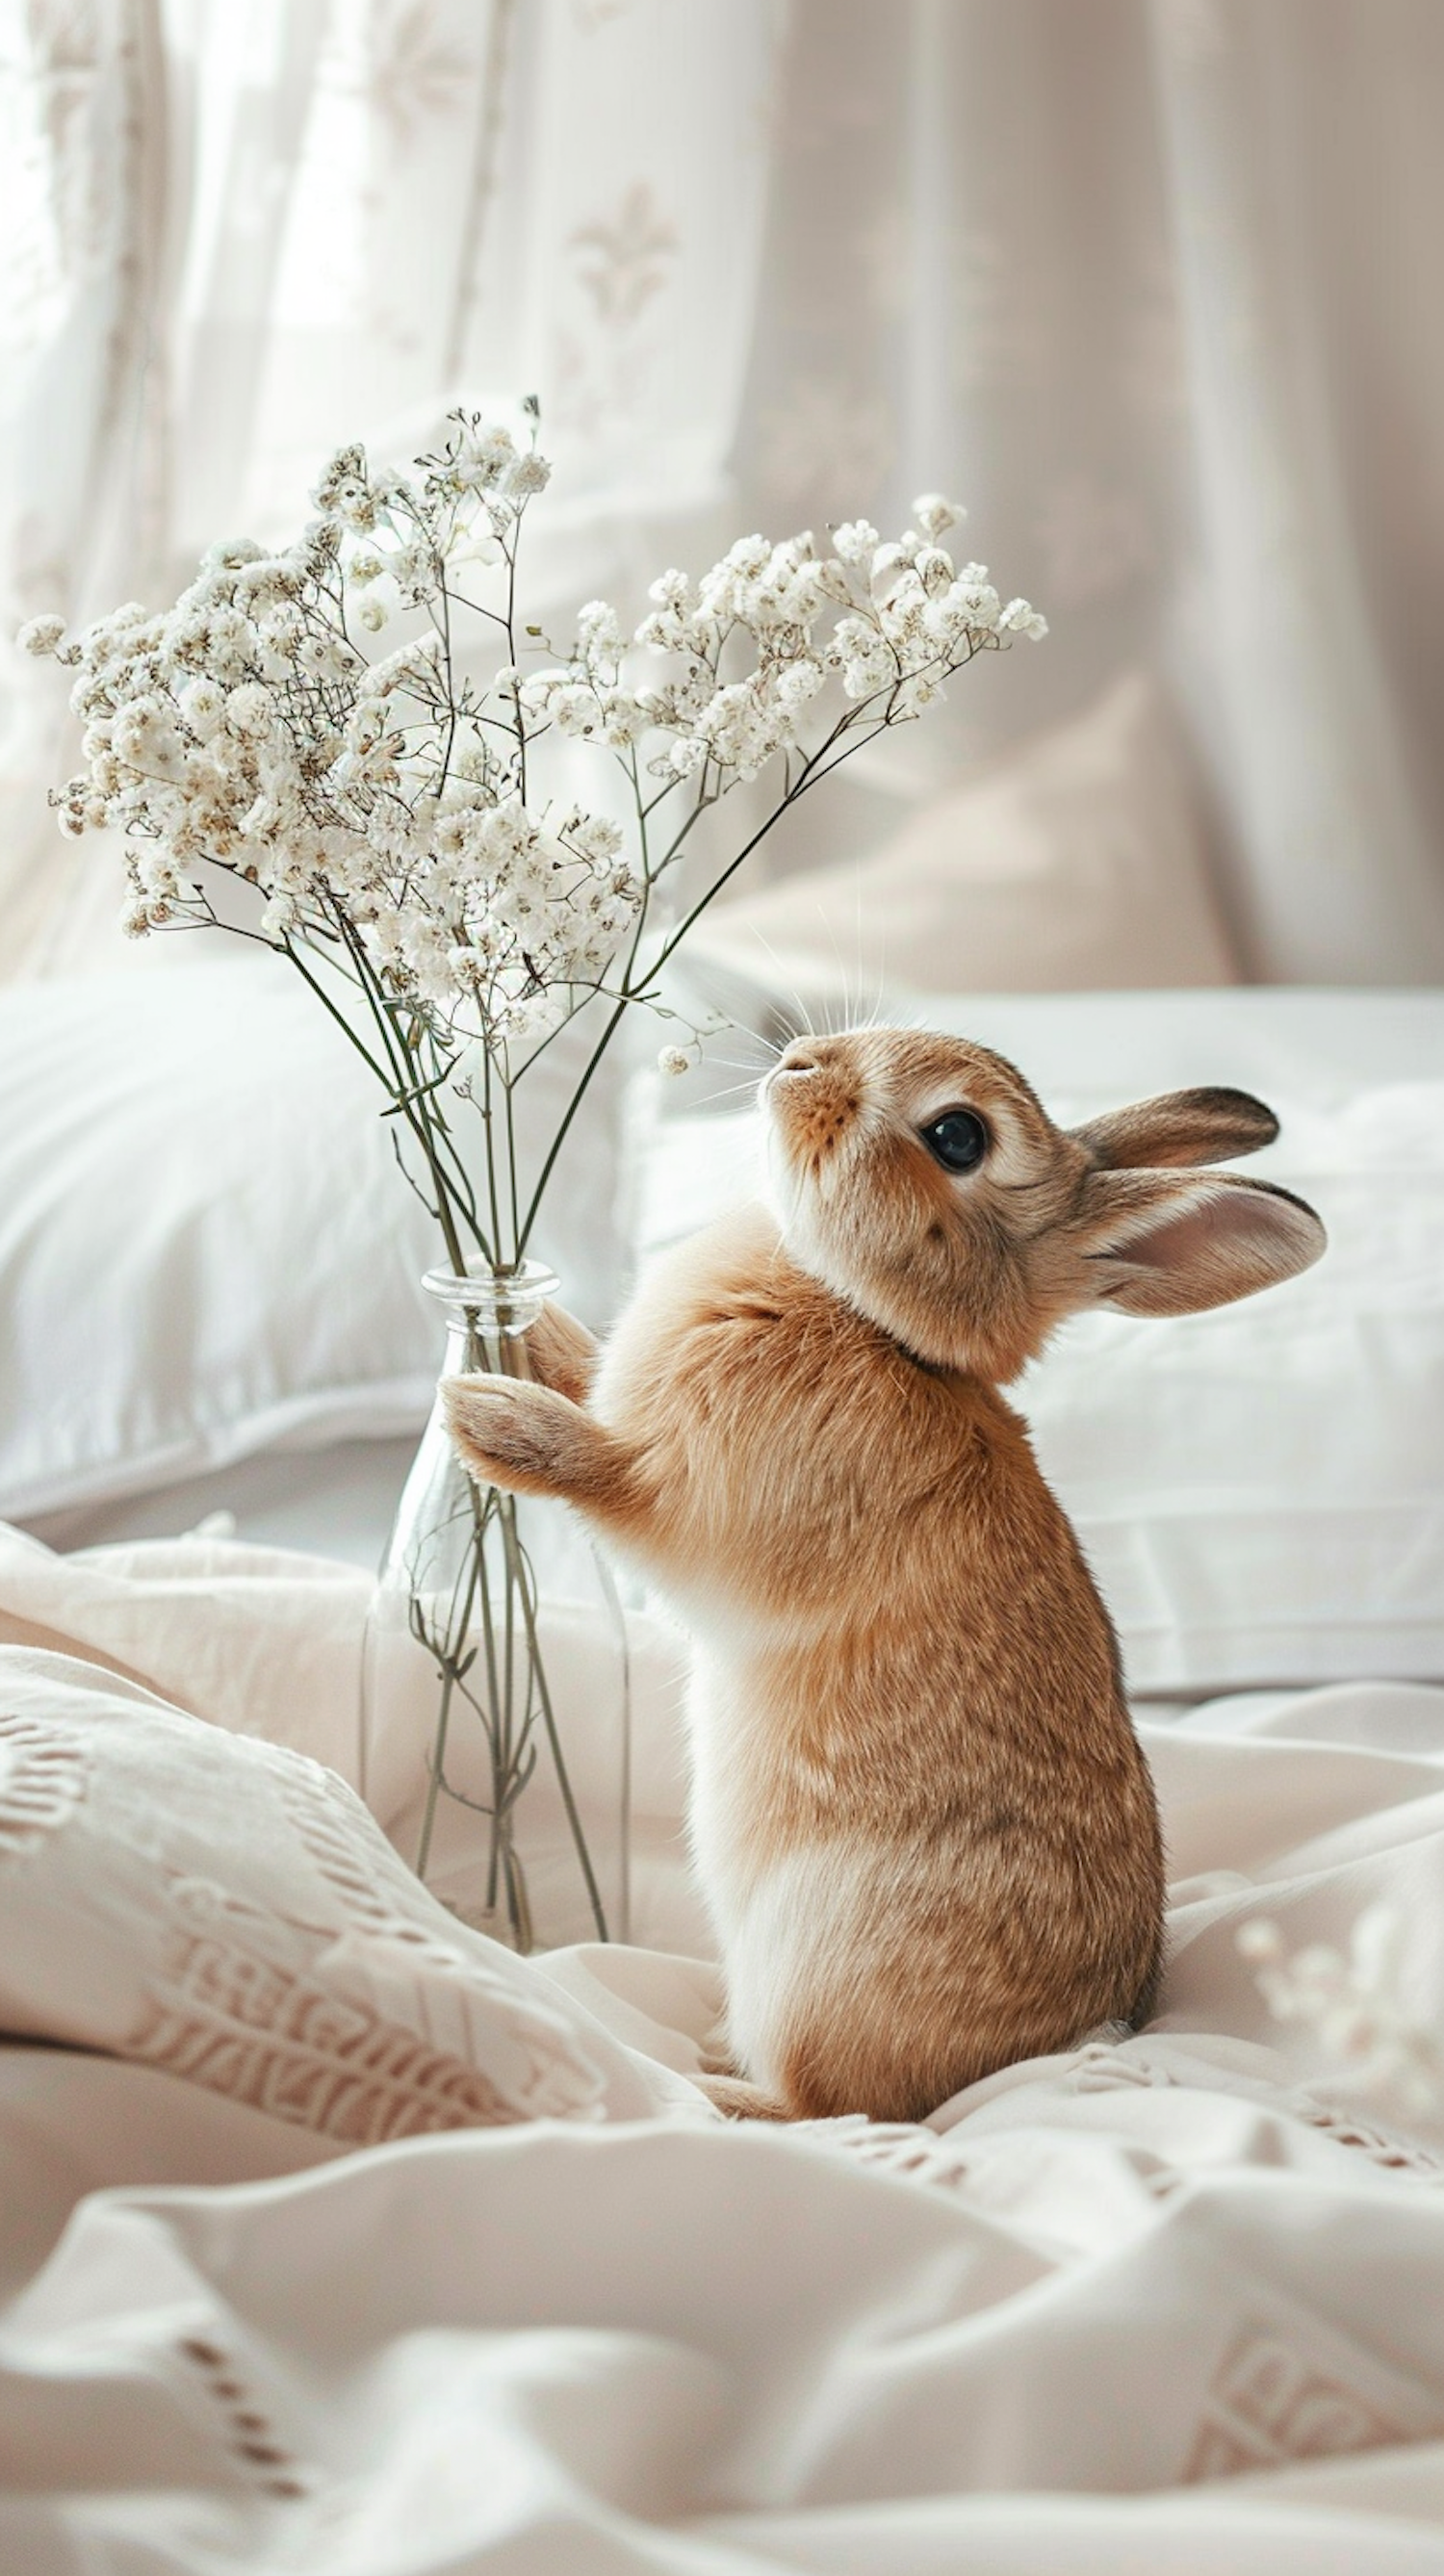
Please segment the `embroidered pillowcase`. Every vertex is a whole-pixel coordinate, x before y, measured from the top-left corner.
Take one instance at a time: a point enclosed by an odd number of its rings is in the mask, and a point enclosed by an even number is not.
[[[709,2117],[692,2088],[635,2057],[539,1971],[451,1917],[418,1883],[345,1783],[309,1757],[182,1716],[137,1687],[60,1655],[9,1648],[0,1659],[0,2031],[83,2046],[156,2067],[353,2147],[426,2132],[553,2118],[588,2121],[649,2116],[680,2102]]]

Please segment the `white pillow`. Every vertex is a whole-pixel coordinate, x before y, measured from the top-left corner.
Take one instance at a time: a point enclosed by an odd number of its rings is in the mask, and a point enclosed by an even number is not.
[[[408,1431],[424,1422],[443,1350],[442,1324],[418,1282],[443,1256],[439,1231],[396,1170],[380,1087],[297,975],[280,960],[226,958],[168,970],[42,982],[0,990],[0,1518],[19,1519],[163,1485],[278,1443],[300,1447]],[[621,1062],[595,1081],[563,1152],[533,1248],[559,1272],[568,1301],[589,1321],[605,1321],[619,1297],[629,1242],[618,1147]],[[533,1169],[566,1104],[579,1032],[546,1054],[518,1092],[523,1161]]]
[[[1257,991],[917,1002],[915,1017],[970,1036],[1012,1057],[1064,1121],[1185,1084],[1219,1082],[1257,1091],[1283,1119],[1280,1142],[1240,1168],[1295,1188],[1318,1208],[1331,1234],[1327,1256],[1302,1278],[1212,1314],[1157,1323],[1100,1312],[1075,1318],[1013,1393],[1032,1426],[1040,1462],[1075,1522],[1122,1637],[1129,1687],[1141,1695],[1255,1683],[1444,1676],[1444,995]],[[758,1185],[757,1129],[751,1116],[679,1119],[653,1146],[644,1209],[644,1234],[657,1249]]]
[[[919,809],[882,849],[863,861],[802,872],[723,902],[699,924],[686,952],[694,973],[712,966],[743,972],[806,1000],[842,976],[871,1003],[878,981],[928,992],[1047,990],[1229,984],[1241,971],[1210,889],[1206,830],[1193,775],[1172,716],[1155,681],[1129,672],[1069,722],[1019,744]]]
[[[356,2147],[417,2133],[552,2117],[588,2121],[645,2116],[695,2097],[681,2080],[644,2066],[535,1968],[456,1920],[413,1877],[349,1787],[309,1757],[180,1715],[141,1689],[62,1655],[8,1648],[0,1665],[0,2031],[87,2047],[145,2063]]]

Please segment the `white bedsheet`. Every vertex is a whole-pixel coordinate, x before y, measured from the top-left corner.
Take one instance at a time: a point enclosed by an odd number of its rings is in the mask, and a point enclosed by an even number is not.
[[[1362,1906],[1388,1895],[1408,1913],[1417,2008],[1444,2019],[1444,1693],[1368,1685],[1224,1705],[1147,1736],[1165,1807],[1174,1880],[1173,1958],[1159,2022],[1139,2037],[1007,2071],[905,2132],[846,2122],[796,2132],[677,2119],[468,2132],[356,2152],[153,2070],[43,2046],[0,2048],[0,2571],[12,2576],[215,2576],[220,2569],[407,2576],[486,2568],[527,2576],[734,2576],[763,2567],[866,2576],[1276,2571],[1311,2576],[1444,2566],[1444,2134],[1379,2121],[1305,2036],[1282,2041],[1235,1946],[1238,1923],[1266,1912],[1289,1940],[1345,1939]],[[0,1544],[0,1614],[141,1671],[217,1723],[307,1740],[321,1729],[344,1764],[349,1574],[234,1556],[158,1549],[66,1566],[24,1543]],[[716,1994],[706,1963],[662,1953],[576,1949],[536,1971],[671,2069],[692,2067]]]

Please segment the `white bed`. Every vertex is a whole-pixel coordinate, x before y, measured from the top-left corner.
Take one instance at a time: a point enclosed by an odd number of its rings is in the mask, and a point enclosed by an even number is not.
[[[1272,2026],[1235,1936],[1261,1913],[1298,1938],[1346,1943],[1361,1906],[1387,1898],[1407,1913],[1416,2011],[1444,2005],[1444,1695],[1388,1684],[1232,1700],[1149,1734],[1173,1852],[1172,1959],[1162,2015],[1146,2033],[1000,2074],[906,2132],[846,2121],[794,2133],[726,2125],[688,2084],[718,1998],[706,1960],[666,1947],[505,1959],[397,1879],[305,1748],[344,1768],[350,1707],[345,1644],[365,1583],[310,1570],[325,1616],[223,1542],[70,1567],[14,1540],[0,1550],[3,1593],[88,1657],[134,1586],[127,1643],[200,1673],[218,1585],[249,1577],[276,1615],[246,1691],[222,1668],[182,1719],[88,1662],[11,1647],[0,1741],[0,1989],[9,2026],[53,2043],[0,2047],[0,2563],[34,2576],[91,2571],[577,2569],[1056,2570],[1432,2570],[1444,2545],[1444,2124],[1382,2118],[1315,2038]],[[33,1766],[45,1761],[51,1802],[85,1760],[94,1788],[42,1826]],[[233,1732],[266,1712],[287,1753]]]
[[[1444,1396],[1444,998],[1236,994],[931,1001],[928,1012],[1016,1055],[1054,1106],[1213,1078],[1253,1085],[1287,1114],[1274,1165],[1323,1207],[1335,1244],[1304,1299],[1175,1329],[1118,1326],[1111,1358],[1084,1333],[1026,1392],[1043,1444],[1119,1609],[1168,1822],[1174,1937],[1162,2013],[1145,2034],[999,2074],[910,2131],[729,2127],[690,2082],[718,1997],[681,1851],[680,1640],[637,1623],[637,1946],[513,1963],[430,1903],[330,1776],[355,1778],[359,1640],[372,1562],[427,1394],[427,1348],[397,1239],[331,1335],[311,1333],[298,1243],[374,1226],[362,1095],[340,1110],[326,1167],[263,1199],[243,1240],[210,1185],[218,1101],[244,1065],[244,993],[230,1045],[188,1131],[169,1082],[168,1200],[152,1185],[142,1269],[125,1219],[144,1187],[77,1100],[4,1199],[0,1268],[16,1331],[0,1459],[0,2017],[0,2538],[0,2566],[34,2576],[207,2576],[222,2568],[440,2576],[442,2570],[894,2571],[1431,2570],[1444,2560],[1444,2119],[1370,2095],[1309,2027],[1274,2023],[1236,1936],[1255,1917],[1344,1950],[1371,1903],[1400,1922],[1398,2001],[1420,2026],[1444,2021],[1444,1690],[1439,1409]],[[739,1112],[699,1107],[636,1126],[596,1148],[643,1170],[634,1246],[660,1247],[747,1183],[755,1140]],[[296,1331],[243,1348],[244,1302],[268,1278],[296,1291]],[[571,1264],[620,1262],[610,1184],[583,1207]],[[233,1413],[194,1401],[218,1382],[201,1281],[223,1296]],[[55,1233],[83,1185],[90,1286]]]

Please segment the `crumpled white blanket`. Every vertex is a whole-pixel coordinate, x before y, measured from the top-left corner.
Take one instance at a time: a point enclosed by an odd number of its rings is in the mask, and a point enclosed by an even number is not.
[[[1147,1735],[1166,1813],[1174,1886],[1172,1961],[1160,2020],[1138,2037],[1007,2070],[902,2132],[850,2121],[788,2131],[676,2117],[674,2072],[651,2119],[466,2131],[354,2151],[154,2068],[42,2045],[0,2047],[0,2570],[20,2576],[439,2575],[484,2567],[523,2576],[736,2576],[765,2567],[870,2576],[1274,2571],[1325,2576],[1444,2566],[1444,2131],[1367,2106],[1309,2032],[1273,2024],[1235,1939],[1241,1922],[1268,1915],[1288,1941],[1346,1941],[1363,1907],[1387,1897],[1407,1920],[1413,2009],[1444,2020],[1444,1693],[1380,1684],[1224,1704]],[[133,1550],[62,1563],[20,1541],[0,1543],[0,1636],[107,1657],[221,1725],[279,1733],[338,1760],[355,1660],[337,1572],[233,1551]],[[706,1963],[661,1952],[556,1953],[537,1974],[663,2068],[693,2066],[716,1995]]]

